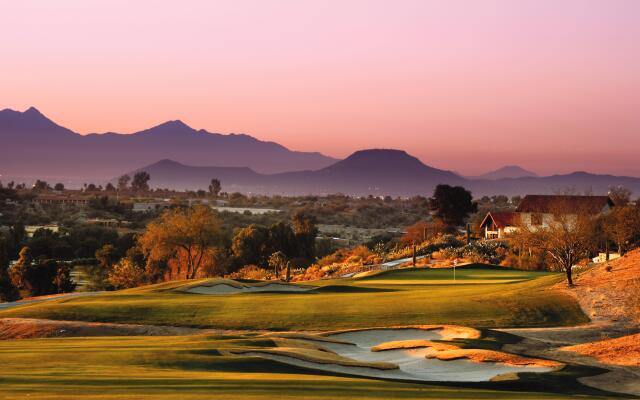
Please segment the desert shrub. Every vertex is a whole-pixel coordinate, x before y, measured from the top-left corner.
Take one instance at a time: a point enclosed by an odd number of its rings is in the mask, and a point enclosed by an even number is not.
[[[322,267],[318,265],[313,265],[308,268],[302,271],[301,273],[294,275],[292,281],[304,281],[320,279],[326,276],[330,271],[332,267],[330,266],[326,266]],[[328,267],[328,269],[322,269]]]
[[[272,272],[258,266],[254,265],[247,265],[242,267],[238,270],[232,273],[225,276],[226,278],[233,279],[248,279],[263,280],[270,279],[274,276]]]
[[[543,269],[543,265],[539,256],[534,255],[530,255],[526,253],[521,256],[516,255],[518,254],[509,253],[502,261],[500,265],[516,269],[534,271]]]

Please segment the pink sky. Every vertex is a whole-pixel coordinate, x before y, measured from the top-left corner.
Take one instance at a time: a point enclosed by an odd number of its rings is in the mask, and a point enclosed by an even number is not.
[[[507,164],[519,164],[540,173],[583,170],[640,176],[640,1],[632,0],[465,0],[387,0],[270,0],[182,1],[0,0],[0,108],[24,109],[33,104],[53,120],[80,133],[111,131],[134,132],[170,119],[181,119],[193,127],[224,133],[245,133],[298,150],[318,151],[341,158],[358,149],[377,147],[403,148],[433,166],[474,174]]]

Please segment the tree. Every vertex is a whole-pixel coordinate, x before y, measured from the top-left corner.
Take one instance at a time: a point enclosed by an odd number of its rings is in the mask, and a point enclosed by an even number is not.
[[[315,256],[315,241],[318,233],[317,222],[316,218],[312,215],[299,210],[292,216],[293,230],[297,240],[299,252],[299,256],[312,260]]]
[[[64,191],[65,187],[64,184],[60,183],[56,183],[54,186],[54,190],[59,191]]]
[[[118,178],[117,187],[119,191],[126,191],[128,188],[129,182],[131,181],[131,177],[130,176],[125,174],[126,175],[123,175]]]
[[[32,190],[37,192],[49,190],[51,188],[50,187],[46,181],[40,180],[38,178],[34,184]]]
[[[72,279],[70,274],[71,272],[71,268],[65,265],[61,265],[57,267],[57,272],[53,282],[58,293],[66,293],[73,292],[76,287],[76,283]]]
[[[20,297],[18,290],[13,284],[8,274],[9,260],[7,249],[8,246],[7,239],[4,235],[0,235],[0,302],[6,302],[18,300]]]
[[[285,255],[282,251],[278,251],[270,255],[268,262],[268,266],[274,270],[274,274],[277,278],[281,272],[287,265],[287,260]]]
[[[116,251],[113,245],[109,244],[105,244],[99,249],[95,252],[95,257],[98,261],[100,266],[105,269],[110,269],[115,261],[117,260]]]
[[[281,251],[286,257],[290,258],[298,256],[298,246],[296,236],[290,225],[283,222],[279,222],[270,226],[268,232],[268,247],[267,251],[271,253]]]
[[[549,255],[552,263],[557,269],[565,272],[568,286],[573,287],[572,267],[579,261],[589,256],[590,251],[595,247],[594,233],[595,219],[581,210],[571,210],[565,209],[553,213],[554,219],[545,227],[524,226],[523,238],[526,246],[540,250]]]
[[[118,262],[109,273],[107,279],[110,284],[117,289],[121,289],[137,287],[144,283],[145,274],[143,269],[128,258],[124,258]]]
[[[198,205],[185,210],[179,209],[166,210],[159,218],[148,225],[145,231],[138,239],[140,247],[149,262],[173,259],[178,263],[178,275],[181,273],[183,259],[186,266],[185,275],[187,279],[195,278],[202,263],[207,251],[219,245],[222,241],[222,236],[220,230],[220,221],[214,212],[208,207]]]
[[[640,210],[634,207],[628,206],[615,206],[609,213],[604,216],[603,227],[606,238],[615,242],[621,256],[626,252],[628,243],[640,234]]]
[[[608,196],[609,196],[613,202],[616,207],[622,207],[626,206],[630,203],[632,192],[631,190],[623,186],[613,186],[609,188]]]
[[[436,188],[430,202],[432,209],[435,210],[435,216],[449,226],[462,226],[470,214],[477,211],[477,203],[473,202],[473,198],[471,192],[460,186],[453,187],[449,185],[440,184]]]
[[[116,191],[116,187],[110,182],[105,186],[105,188],[104,190],[108,192],[112,192]]]
[[[209,188],[208,186],[209,192],[210,194],[215,197],[219,197],[218,196],[221,190],[221,183],[219,179],[213,178],[210,183]]]
[[[18,260],[10,271],[10,275],[13,285],[18,288],[26,288],[26,283],[24,279],[26,272],[27,268],[32,265],[32,260],[31,253],[29,247],[25,246],[20,250]]]
[[[142,171],[135,174],[131,183],[131,190],[143,192],[149,191],[149,187],[148,183],[150,179],[149,173],[145,171]]]
[[[268,251],[269,247],[269,232],[267,228],[253,224],[238,230],[234,236],[231,246],[231,251],[234,258],[234,263],[236,267],[253,264],[262,266],[266,266],[268,262],[267,258],[269,254]]]
[[[440,220],[435,220],[430,222],[426,221],[420,221],[406,228],[404,235],[402,236],[400,240],[403,245],[410,245],[416,243],[420,243],[433,238],[436,234],[444,232],[446,228]]]
[[[108,289],[108,275],[117,259],[117,252],[114,246],[110,244],[105,244],[95,252],[95,257],[98,261],[98,265],[92,266],[89,270],[89,276],[91,283],[91,288],[97,290],[103,290]]]

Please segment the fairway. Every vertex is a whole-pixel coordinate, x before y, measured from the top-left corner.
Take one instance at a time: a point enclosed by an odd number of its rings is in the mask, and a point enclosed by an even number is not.
[[[22,306],[1,311],[0,317],[18,317],[218,328],[224,329],[283,330],[321,330],[381,326],[433,324],[455,324],[477,327],[515,327],[572,325],[589,321],[573,298],[549,287],[562,279],[562,275],[491,268],[459,268],[460,282],[450,283],[451,270],[435,269],[412,269],[391,271],[360,279],[345,279],[304,282],[319,288],[305,293],[243,293],[220,295],[186,293],[180,288],[197,286],[198,281],[175,282],[81,298],[70,298]],[[202,280],[202,285],[213,285],[215,280]]]
[[[588,321],[574,299],[550,287],[562,279],[562,275],[473,266],[457,269],[455,283],[451,279],[453,271],[446,269],[407,269],[382,272],[362,278],[312,281],[288,289],[304,288],[308,291],[264,292],[250,290],[221,294],[189,293],[192,288],[232,287],[265,288],[268,282],[212,279],[170,282],[133,289],[83,297],[70,297],[8,308],[0,312],[0,317],[20,317],[230,329],[226,335],[202,334],[178,336],[75,337],[0,341],[0,381],[3,399],[64,399],[80,397],[86,399],[132,398],[137,399],[392,399],[566,399],[607,395],[577,383],[577,377],[599,373],[593,369],[571,366],[545,373],[524,372],[518,380],[472,382],[422,382],[395,380],[411,373],[412,357],[423,358],[430,350],[420,349],[373,353],[364,345],[354,354],[350,348],[305,340],[310,334],[295,331],[327,331],[357,328],[436,324],[453,324],[477,328],[570,325]],[[491,331],[484,331],[482,339],[452,339],[451,345],[493,351],[519,338]],[[459,365],[470,371],[480,367],[480,376],[491,377],[490,368],[504,372],[504,366],[476,365],[465,360],[443,361],[432,360],[421,365],[436,367],[428,376],[450,376],[445,371]],[[400,372],[361,373],[369,368],[388,368],[387,358],[406,367]],[[344,366],[326,367],[318,364],[327,362]],[[393,340],[380,338],[378,343]],[[291,331],[278,333],[264,331]]]
[[[247,336],[216,336],[197,335],[173,337],[119,337],[18,340],[0,341],[0,399],[68,399],[72,398],[95,399],[206,399],[210,398],[231,399],[391,399],[419,399],[423,398],[452,399],[564,399],[584,397],[570,395],[573,389],[554,394],[552,387],[536,391],[523,384],[520,388],[498,383],[470,387],[451,385],[416,384],[329,375],[256,357],[231,357],[220,355],[226,349],[269,346],[274,344],[269,340]],[[584,388],[582,393],[598,393]],[[575,383],[566,386],[575,389]]]

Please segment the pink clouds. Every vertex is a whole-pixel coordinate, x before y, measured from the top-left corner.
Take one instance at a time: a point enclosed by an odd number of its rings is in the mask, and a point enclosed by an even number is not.
[[[632,157],[640,151],[640,117],[636,111],[640,92],[640,3],[633,1],[498,1],[293,1],[79,1],[63,0],[52,2],[28,0],[18,2],[0,1],[0,53],[0,107],[23,108],[33,104],[60,123],[80,132],[134,131],[168,119],[182,118],[192,126],[222,132],[244,132],[300,150],[319,150],[330,155],[345,156],[353,150],[370,147],[401,147],[433,165],[472,174],[508,163],[518,163],[539,172],[586,170],[640,175],[640,168]]]

